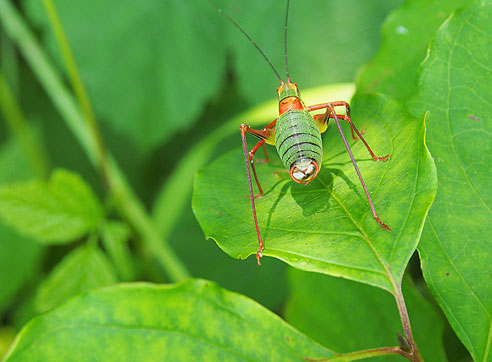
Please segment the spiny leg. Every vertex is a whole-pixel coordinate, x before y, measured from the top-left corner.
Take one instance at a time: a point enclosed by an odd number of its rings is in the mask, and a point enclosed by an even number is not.
[[[249,190],[249,196],[251,204],[255,226],[257,234],[259,246],[256,255],[258,265],[261,265],[260,258],[262,257],[262,253],[264,246],[259,229],[254,199],[263,195],[263,191],[258,180],[258,179],[253,159],[254,153],[263,145],[264,147],[265,140],[271,136],[272,131],[271,127],[275,127],[276,119],[267,126],[267,127],[260,131],[255,130],[243,123],[240,128],[244,153],[246,168]],[[248,150],[245,133],[247,132],[253,134],[261,139],[253,149],[249,153]],[[250,163],[260,194],[255,197],[253,193],[250,165]],[[265,150],[265,154],[267,157],[266,150]]]
[[[249,150],[248,156],[256,183],[259,190],[259,194],[254,196],[255,199],[260,197],[263,196],[263,191],[259,182],[254,162],[254,155],[258,149],[262,146],[264,147],[266,157],[267,157],[268,160],[268,157],[264,140],[260,140],[250,152]],[[267,161],[266,159],[265,162]]]
[[[250,197],[250,199],[253,215],[256,230],[259,244],[256,256],[258,264],[261,265],[260,259],[262,256],[262,251],[264,248],[263,242],[261,236],[258,225],[255,205],[251,178],[250,165],[250,161],[247,146],[245,134],[245,125],[241,125],[241,134],[244,154],[246,167]]]
[[[356,127],[351,120],[349,116],[345,115],[341,118],[345,120],[350,124],[352,132],[355,131],[357,134],[359,139],[363,142],[371,156],[374,161],[386,161],[391,157],[391,153],[385,156],[380,157],[376,156],[375,155],[370,147],[363,137],[362,135]]]
[[[367,188],[360,172],[357,165],[354,157],[349,146],[344,134],[337,116],[334,109],[332,105],[329,105],[331,111],[334,117],[333,117],[337,125],[339,131],[348,153],[350,157],[355,169],[366,195],[375,221],[381,226],[383,230],[387,230],[391,233],[391,229],[385,224],[381,220],[377,214]]]

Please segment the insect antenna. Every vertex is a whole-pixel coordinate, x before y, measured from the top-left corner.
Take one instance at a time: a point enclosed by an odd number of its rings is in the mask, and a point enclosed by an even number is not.
[[[259,52],[264,58],[280,81],[283,85],[284,82],[281,77],[279,73],[273,65],[272,63],[266,55],[261,49],[258,45],[240,25],[228,15],[224,12],[222,8],[218,7],[215,3],[210,0],[208,0],[209,3],[216,8],[217,11],[222,15],[238,29],[251,43]]]
[[[284,34],[284,46],[285,52],[284,50],[285,56],[285,62],[286,72],[287,82],[290,83],[289,69],[288,65],[288,61],[287,42],[287,37],[288,21],[288,17],[290,4],[290,0],[287,0],[287,5],[285,21]]]

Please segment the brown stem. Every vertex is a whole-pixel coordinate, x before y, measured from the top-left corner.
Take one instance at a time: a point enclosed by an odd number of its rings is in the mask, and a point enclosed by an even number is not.
[[[402,323],[404,333],[404,337],[399,338],[402,349],[406,343],[409,347],[409,351],[405,351],[406,353],[405,357],[413,362],[423,362],[422,356],[421,356],[414,339],[411,328],[407,309],[401,288],[401,282],[395,285],[395,294],[394,294],[397,305]]]
[[[338,354],[334,356],[323,358],[303,358],[307,361],[312,362],[345,362],[357,360],[386,355],[391,355],[398,354],[409,359],[407,352],[398,347],[381,347],[383,348],[378,348],[359,351],[343,354]]]

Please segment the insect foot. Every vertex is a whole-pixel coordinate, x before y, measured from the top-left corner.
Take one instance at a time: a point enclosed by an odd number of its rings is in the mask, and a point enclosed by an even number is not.
[[[383,230],[389,230],[387,231],[392,232],[391,228],[387,225],[381,221],[379,217],[375,217],[376,222],[381,226]]]
[[[260,250],[259,248],[256,254],[256,258],[257,258],[258,265],[261,265],[260,259],[263,257],[262,250],[265,248],[261,247]]]
[[[385,161],[389,160],[390,157],[391,159],[391,154],[388,154],[388,155],[381,157],[376,157],[375,161]]]

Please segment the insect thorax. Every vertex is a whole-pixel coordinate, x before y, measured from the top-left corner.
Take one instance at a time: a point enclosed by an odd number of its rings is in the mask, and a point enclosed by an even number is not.
[[[289,169],[297,161],[303,159],[314,159],[320,166],[322,159],[322,145],[321,134],[317,125],[313,118],[307,111],[301,110],[291,110],[278,117],[276,124],[275,137],[276,147],[279,155],[284,165]]]

